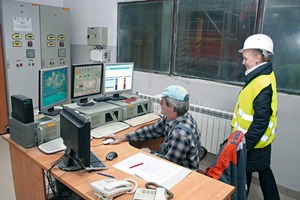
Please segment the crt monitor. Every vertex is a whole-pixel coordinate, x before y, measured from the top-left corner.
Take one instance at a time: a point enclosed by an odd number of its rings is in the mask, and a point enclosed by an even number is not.
[[[103,65],[101,64],[80,64],[78,65],[72,65],[71,74],[71,98],[74,99],[79,99],[78,104],[80,106],[89,106],[93,105],[93,102],[89,102],[88,99],[89,96],[101,94],[102,75],[102,71]]]
[[[65,153],[62,159],[58,164],[59,168],[65,171],[75,171],[83,169],[85,167],[90,167],[90,134],[91,124],[89,119],[86,115],[82,114],[75,110],[68,107],[64,107],[60,114],[60,133],[66,147]]]
[[[133,79],[134,63],[132,62],[126,62],[122,63],[104,63],[103,72],[103,89],[102,94],[105,95],[112,95],[110,100],[116,100],[127,99],[124,97],[120,96],[120,93],[125,92],[130,92],[132,91],[133,83]]]
[[[59,114],[61,110],[62,109],[54,108],[54,107],[62,104],[67,102],[68,94],[68,66],[61,66],[63,67],[58,67],[43,69],[39,70],[39,111],[45,114],[53,116]]]

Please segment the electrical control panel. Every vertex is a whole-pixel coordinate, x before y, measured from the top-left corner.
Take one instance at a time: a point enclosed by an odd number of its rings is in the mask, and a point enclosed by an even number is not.
[[[11,107],[10,96],[16,94],[21,94],[30,98],[33,100],[33,107],[38,107],[38,78],[39,70],[45,68],[50,68],[64,66],[70,66],[70,13],[68,8],[57,7],[21,2],[6,0],[0,0],[1,11],[1,20],[3,43],[3,51],[6,80],[7,98],[9,113],[11,113]]]
[[[91,49],[90,52],[90,59],[91,61],[104,62],[109,62],[110,60],[110,51],[101,49]]]
[[[11,107],[10,96],[16,94],[21,94],[30,98],[33,100],[33,107],[36,107],[38,102],[38,72],[41,67],[40,33],[40,29],[39,6],[35,4],[12,1],[2,0],[1,3],[1,11],[3,38],[3,46],[4,62],[6,77],[6,81],[8,108],[11,112]]]
[[[65,66],[65,65],[70,66],[70,22],[69,24],[70,18],[70,12],[68,8],[55,7],[53,6],[40,5],[40,11],[41,33],[41,46],[42,68],[50,68],[54,67]]]
[[[88,27],[87,33],[88,31],[87,39],[88,45],[93,45],[106,46],[108,43],[108,28],[106,27]]]

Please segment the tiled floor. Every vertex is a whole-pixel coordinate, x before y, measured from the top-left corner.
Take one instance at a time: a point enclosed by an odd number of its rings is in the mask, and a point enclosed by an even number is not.
[[[0,186],[0,199],[10,200],[14,200],[16,199],[14,191],[13,181],[12,176],[10,159],[9,148],[7,142],[5,142],[1,135],[0,140]],[[263,198],[262,193],[260,189],[260,186],[256,184],[252,184],[251,186],[250,195],[248,199],[249,200],[263,200]],[[202,164],[204,168],[210,164],[213,157],[209,154],[205,160],[203,160]],[[281,200],[296,200],[296,199],[286,196],[287,195],[280,194],[281,198]]]

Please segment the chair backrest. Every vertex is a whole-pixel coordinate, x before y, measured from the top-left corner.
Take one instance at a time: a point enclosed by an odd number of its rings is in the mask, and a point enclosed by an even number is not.
[[[206,157],[207,153],[207,149],[203,146],[201,146],[200,157],[200,161],[201,161]]]

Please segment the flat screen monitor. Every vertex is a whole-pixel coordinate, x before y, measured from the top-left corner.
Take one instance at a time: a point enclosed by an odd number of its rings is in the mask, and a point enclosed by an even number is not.
[[[121,96],[120,97],[120,93],[126,92],[130,92],[132,91],[133,83],[133,79],[134,63],[132,62],[127,62],[125,63],[105,63],[103,69],[103,89],[102,94],[105,95],[111,95],[111,100],[117,100],[126,99],[125,97]]]
[[[41,113],[52,116],[57,115],[60,113],[61,109],[55,108],[54,107],[62,104],[67,102],[68,94],[68,66],[61,66],[63,67],[58,67],[43,69],[39,70],[39,109]]]
[[[60,114],[60,133],[66,147],[65,153],[63,159],[58,163],[59,168],[65,171],[75,171],[83,169],[85,167],[90,167],[90,134],[91,124],[89,118],[83,114],[81,114],[73,109],[67,107],[63,107],[63,109]]]
[[[101,64],[81,64],[79,65],[72,65],[71,72],[71,98],[74,99],[79,99],[78,104],[80,106],[89,106],[93,105],[93,102],[88,102],[88,97],[95,95],[101,94],[102,75],[102,71],[103,65]]]

